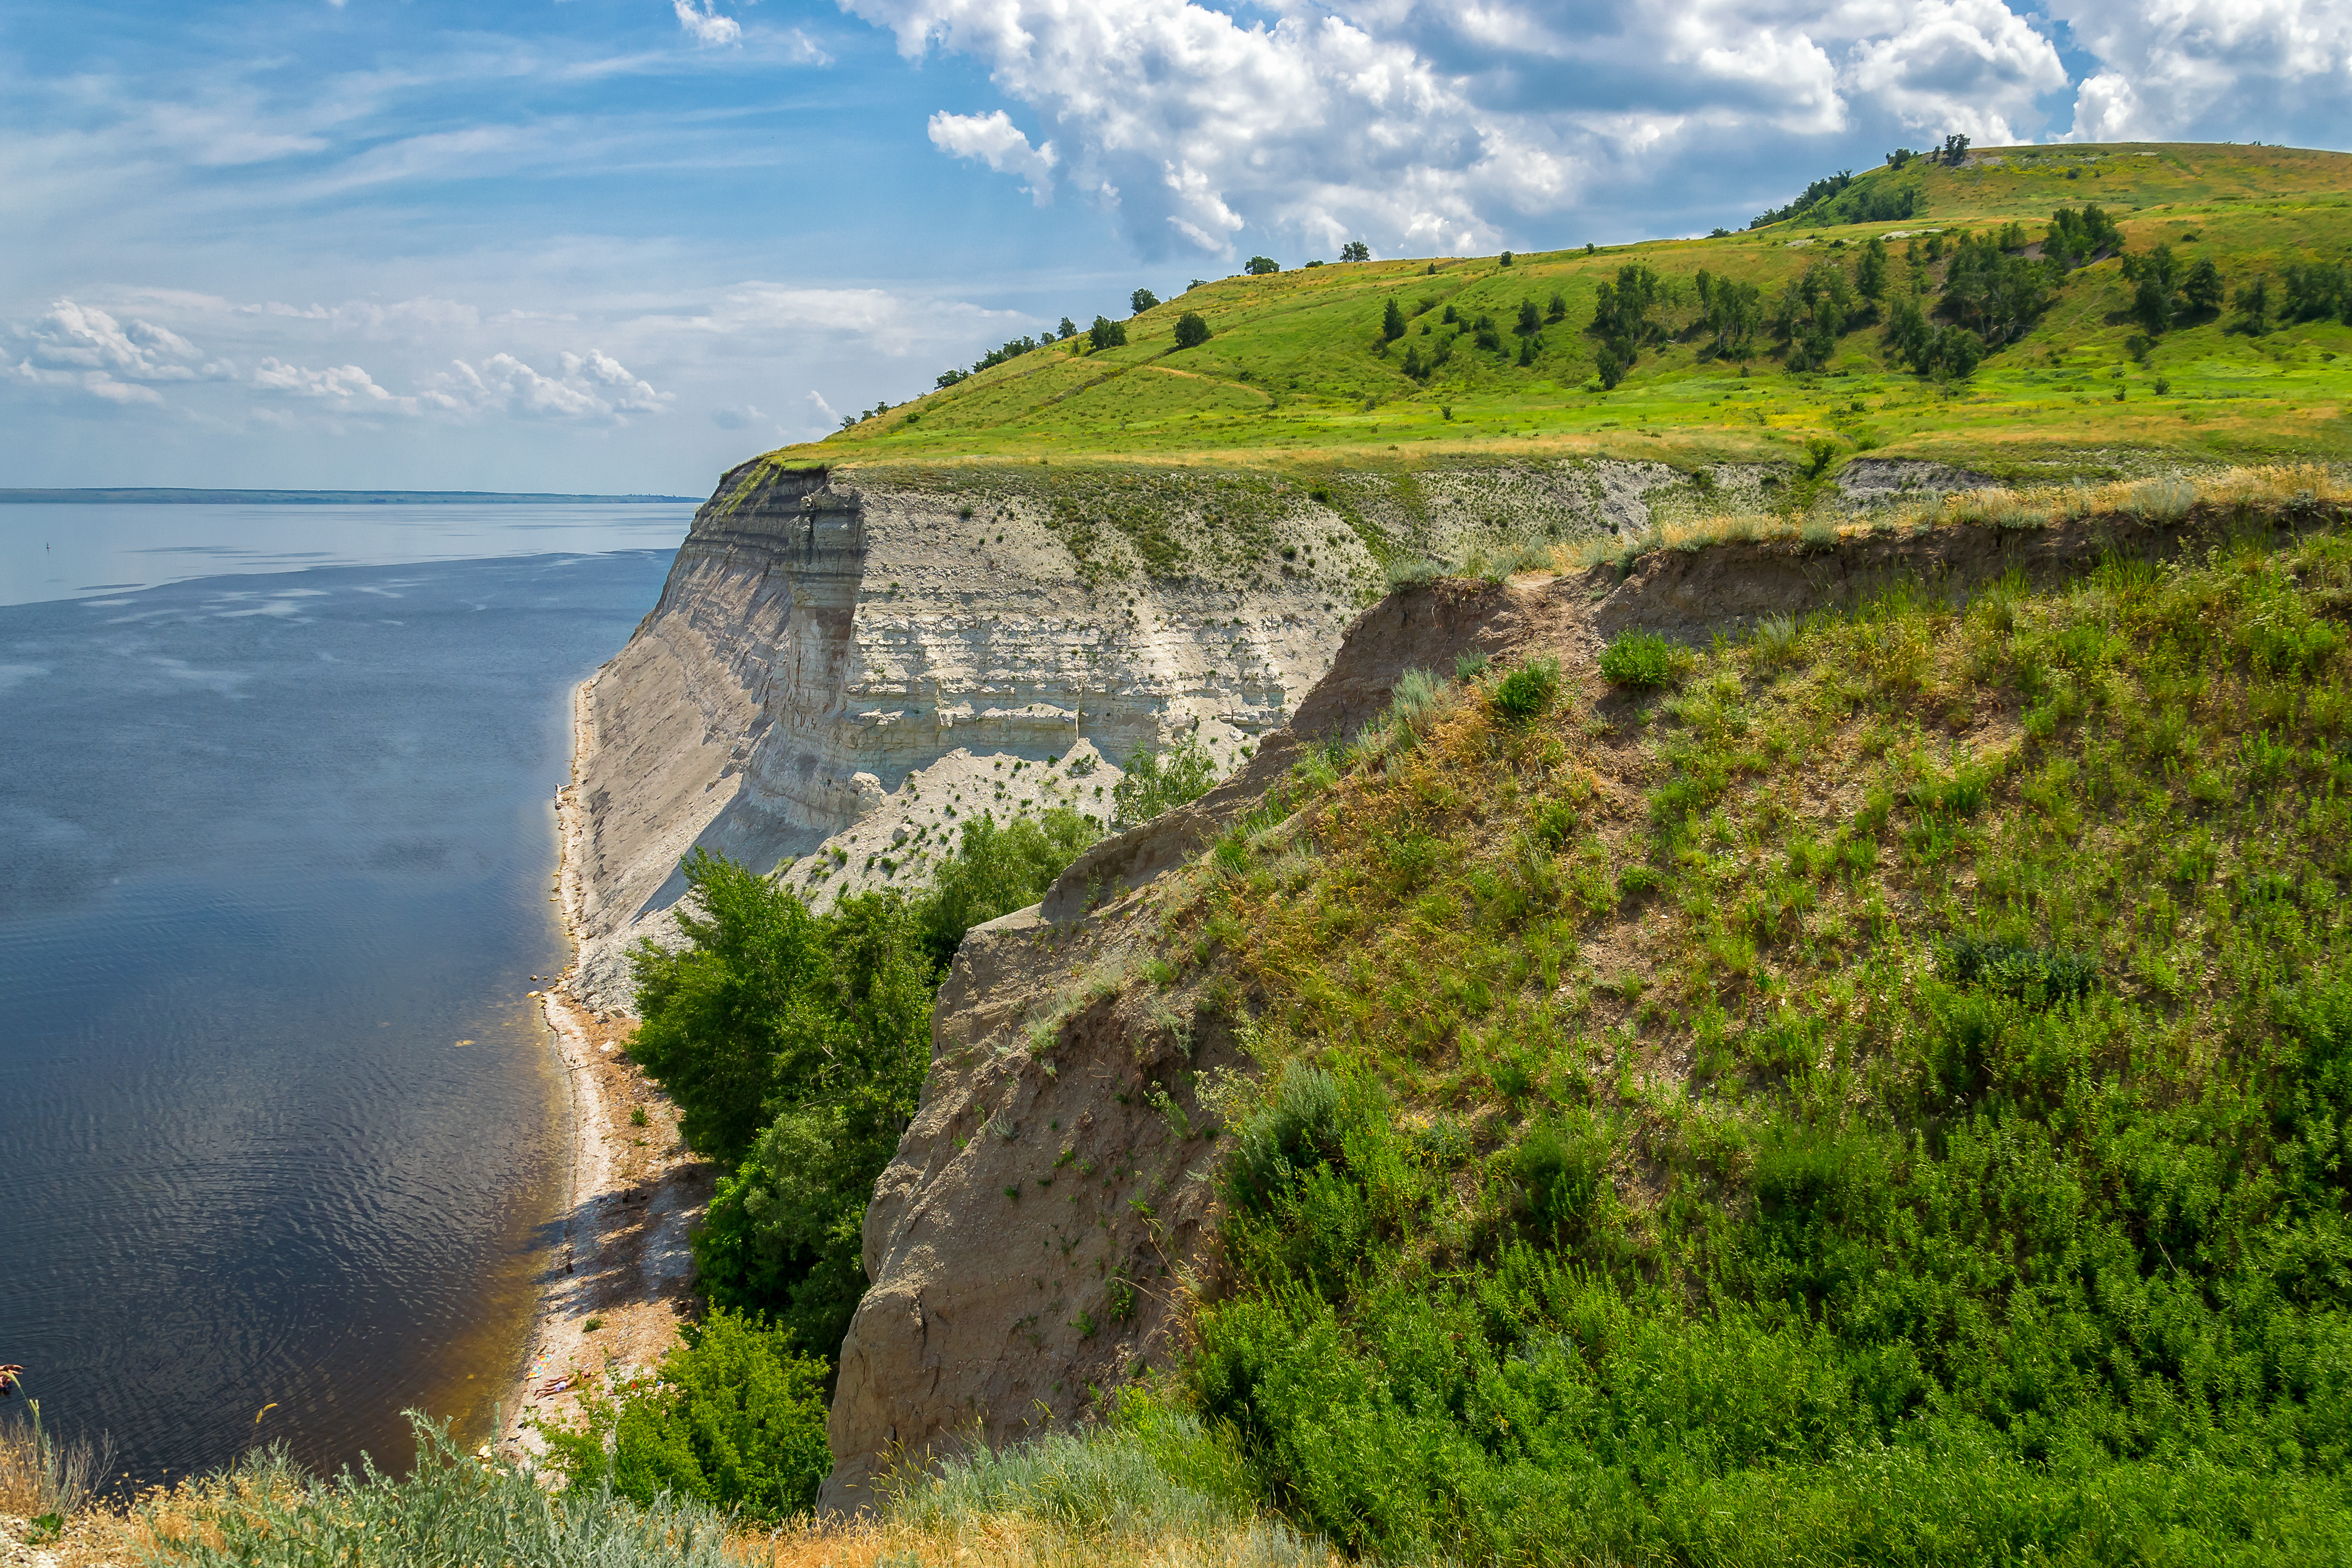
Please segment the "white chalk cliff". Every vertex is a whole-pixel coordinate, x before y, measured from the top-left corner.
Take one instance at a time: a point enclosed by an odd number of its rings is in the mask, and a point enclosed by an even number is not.
[[[1514,541],[1565,539],[1648,522],[1644,494],[1678,487],[1682,476],[1655,464],[1502,465],[1398,476],[1340,475],[1320,486],[1254,475],[1014,468],[856,472],[789,469],[762,459],[733,470],[698,513],[656,608],[583,693],[574,781],[583,824],[577,989],[598,1007],[628,1007],[628,946],[667,930],[682,855],[698,843],[767,871],[790,862],[789,880],[815,898],[880,884],[912,885],[974,810],[1007,817],[1065,804],[1106,820],[1118,760],[1192,730],[1229,766],[1280,724],[1328,666],[1346,623],[1383,588],[1383,564],[1424,555],[1453,562]]]

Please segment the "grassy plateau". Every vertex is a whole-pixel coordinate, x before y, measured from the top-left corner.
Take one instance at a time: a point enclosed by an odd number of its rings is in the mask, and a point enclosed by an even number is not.
[[[2352,156],[2264,147],[2133,144],[1979,150],[1958,168],[1925,160],[1865,174],[1821,211],[1721,237],[1517,254],[1339,264],[1208,282],[1125,322],[1125,346],[1093,349],[1086,333],[1020,354],[776,459],[854,465],[1060,461],[1403,466],[1468,455],[1614,455],[1694,464],[1789,460],[1812,441],[2016,473],[2082,473],[2135,453],[2223,463],[2342,454],[2348,445],[2343,402],[2352,389],[2352,333],[2340,314],[2288,319],[2280,291],[2285,269],[2352,255]],[[2102,245],[2021,315],[1971,374],[1916,373],[1890,340],[1902,300],[1947,305],[1959,235],[1984,235],[2040,258],[2053,211],[2089,204],[2114,219],[2122,252]],[[2185,267],[2210,259],[2229,297],[2220,308],[2184,311],[2141,352],[2125,256],[2161,245]],[[1874,301],[1855,297],[1818,355],[1771,322],[1783,291],[1825,264],[1851,280],[1871,239],[1886,243],[1889,270]],[[1659,290],[1622,382],[1601,387],[1598,298],[1629,265],[1654,271]],[[1758,289],[1764,324],[1726,344],[1696,286],[1701,273]],[[1874,223],[1832,222],[1874,191],[1906,192],[1912,216]],[[2234,294],[2258,277],[2270,282],[2268,314],[2242,324]],[[1212,329],[1207,342],[1179,350],[1176,323],[1192,311]],[[1436,357],[1444,362],[1412,375],[1406,356]],[[1402,319],[1401,336],[1383,335],[1390,303]],[[1534,331],[1519,332],[1522,305],[1534,306]]]

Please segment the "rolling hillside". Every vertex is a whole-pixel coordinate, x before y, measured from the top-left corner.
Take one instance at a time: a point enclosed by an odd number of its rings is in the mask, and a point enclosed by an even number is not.
[[[2014,477],[2132,466],[2132,454],[2191,462],[2337,455],[2352,445],[2342,407],[2352,384],[2352,330],[2329,267],[2352,254],[2352,155],[2258,147],[2149,144],[1980,150],[1955,166],[1923,158],[1865,174],[1795,218],[1718,237],[1476,258],[1411,259],[1325,266],[1206,283],[1127,320],[1125,345],[1095,349],[1086,334],[1035,348],[779,458],[857,464],[1052,458],[1404,465],[1456,455],[1611,455],[1697,463],[1799,457],[1809,444],[1966,463]],[[2135,262],[2160,246],[2175,260],[2169,329],[2151,335],[2135,313]],[[2053,212],[2096,205],[2116,225],[2063,270],[2049,267]],[[1915,300],[1928,335],[1969,328],[1982,348],[1980,362],[1904,353],[1903,314]],[[2189,305],[2179,287],[2208,260],[2220,304]],[[1186,312],[1199,313],[1213,336],[1179,350],[1174,330]],[[2289,270],[2316,267],[2317,293],[2296,310]],[[2258,321],[2239,308],[2239,295],[2259,278],[2267,297]],[[1908,207],[1913,216],[1873,223],[1839,222],[1853,213]],[[1872,240],[1885,247],[1875,299],[1865,286]],[[1629,362],[1613,388],[1602,384],[1611,354]]]

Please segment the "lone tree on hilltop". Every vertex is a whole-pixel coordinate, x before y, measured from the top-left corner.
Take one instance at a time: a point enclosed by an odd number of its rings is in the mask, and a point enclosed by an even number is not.
[[[1213,333],[1204,319],[1198,312],[1189,311],[1181,316],[1175,327],[1174,335],[1176,347],[1181,350],[1192,348],[1208,341]]]
[[[1157,307],[1160,302],[1157,296],[1147,287],[1138,287],[1129,295],[1132,312],[1139,315]]]
[[[1342,263],[1368,262],[1370,258],[1368,244],[1360,240],[1348,242],[1341,248],[1339,256]]]
[[[1125,345],[1128,340],[1124,323],[1112,321],[1097,314],[1087,333],[1091,347],[1095,350]]]
[[[1057,330],[1057,340],[1066,340],[1077,335],[1079,330],[1070,317],[1066,316],[1060,319]]]
[[[1382,334],[1385,340],[1392,341],[1403,336],[1406,330],[1406,319],[1396,299],[1391,297],[1386,303],[1383,315]]]
[[[1250,276],[1264,276],[1280,272],[1280,265],[1268,256],[1255,256],[1247,262],[1245,269]]]

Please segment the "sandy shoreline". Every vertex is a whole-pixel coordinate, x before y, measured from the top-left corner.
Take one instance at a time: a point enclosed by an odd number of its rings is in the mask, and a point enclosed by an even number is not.
[[[569,1168],[558,1242],[549,1256],[520,1379],[501,1402],[500,1446],[530,1453],[540,1446],[527,1424],[531,1417],[567,1416],[587,1381],[609,1371],[648,1366],[675,1341],[677,1326],[693,1310],[688,1233],[710,1196],[712,1170],[686,1152],[677,1135],[675,1107],[625,1055],[636,1021],[625,1014],[598,1011],[572,992],[569,981],[576,965],[583,819],[577,787],[583,760],[594,743],[587,703],[591,678],[572,696],[572,780],[557,795],[560,855],[557,890],[563,927],[575,945],[572,967],[537,998],[554,1037],[569,1099]]]

